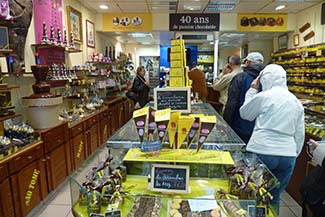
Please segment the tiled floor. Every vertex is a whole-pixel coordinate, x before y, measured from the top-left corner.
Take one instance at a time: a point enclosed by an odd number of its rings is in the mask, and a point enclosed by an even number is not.
[[[68,182],[65,182],[54,192],[49,195],[44,201],[44,202],[37,207],[30,213],[28,217],[73,217],[71,210],[71,206],[70,187]],[[302,211],[301,207],[291,197],[288,193],[284,193],[282,197],[282,201],[280,209],[280,217],[301,217]]]

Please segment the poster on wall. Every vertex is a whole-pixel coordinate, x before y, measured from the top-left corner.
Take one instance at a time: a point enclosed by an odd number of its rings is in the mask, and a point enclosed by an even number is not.
[[[237,29],[238,31],[247,32],[286,32],[287,30],[287,25],[288,15],[286,14],[238,14],[237,17]]]
[[[152,92],[152,89],[158,86],[159,86],[159,69],[160,57],[158,56],[139,56],[140,60],[139,62],[142,67],[143,65],[146,72],[146,79],[149,78],[150,88],[151,89],[150,91]]]
[[[95,27],[94,23],[88,20],[86,20],[86,33],[87,47],[90,47],[95,48]]]
[[[71,36],[70,33],[72,33],[74,37],[74,41],[78,43],[82,43],[83,39],[82,38],[82,13],[70,6],[67,6],[67,20],[69,41],[71,40]]]
[[[34,0],[34,20],[36,43],[41,43],[41,42],[43,35],[43,22],[45,22],[49,35],[50,26],[52,25],[56,31],[59,27],[62,31],[62,0]],[[57,34],[55,34],[55,37],[57,37]]]
[[[103,31],[114,32],[114,31],[123,32],[151,32],[152,30],[152,15],[150,14],[128,14],[124,13],[122,14],[103,14]]]

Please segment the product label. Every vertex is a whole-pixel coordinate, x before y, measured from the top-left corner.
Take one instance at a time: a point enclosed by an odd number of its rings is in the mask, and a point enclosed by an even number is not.
[[[77,158],[80,159],[82,151],[83,151],[83,148],[84,144],[82,140],[79,145],[78,151],[77,154]]]
[[[30,183],[28,187],[28,189],[25,196],[25,205],[28,206],[29,206],[33,195],[33,191],[35,188],[35,186],[37,182],[40,172],[39,170],[35,169],[34,170],[33,175],[32,175]]]

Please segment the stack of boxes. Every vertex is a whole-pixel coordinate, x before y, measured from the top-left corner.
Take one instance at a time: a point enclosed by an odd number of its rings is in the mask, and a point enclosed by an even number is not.
[[[170,64],[170,74],[169,87],[188,87],[188,71],[186,67],[186,53],[185,49],[184,40],[180,39],[176,39],[178,40],[171,40]]]

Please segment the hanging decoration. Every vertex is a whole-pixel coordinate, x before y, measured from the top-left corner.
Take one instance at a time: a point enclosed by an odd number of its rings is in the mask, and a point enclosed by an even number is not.
[[[9,0],[0,0],[0,19],[7,20],[13,20],[13,17],[10,15]]]

